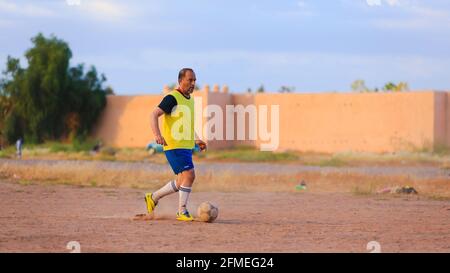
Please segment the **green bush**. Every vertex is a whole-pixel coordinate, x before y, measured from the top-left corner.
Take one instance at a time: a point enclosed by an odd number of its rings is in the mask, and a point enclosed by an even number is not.
[[[92,149],[98,142],[97,140],[91,139],[84,140],[79,138],[75,138],[72,143],[73,151],[78,152],[84,151],[83,152],[92,150]]]
[[[107,78],[103,74],[99,74],[93,65],[87,71],[82,63],[71,68],[70,63],[72,55],[69,45],[64,41],[54,36],[46,37],[40,33],[31,39],[33,46],[24,53],[27,64],[27,68],[21,68],[20,59],[8,56],[6,66],[0,79],[0,105],[1,109],[0,122],[2,133],[11,145],[20,137],[24,137],[24,143],[41,143],[48,140],[57,140],[65,136],[78,136],[87,135],[106,105],[106,89],[102,87]],[[82,150],[87,149],[80,142],[74,144],[75,150]],[[58,151],[65,151],[69,148],[57,145],[51,149]]]

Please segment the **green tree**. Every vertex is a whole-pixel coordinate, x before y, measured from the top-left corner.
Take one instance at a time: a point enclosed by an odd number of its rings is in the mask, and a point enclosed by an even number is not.
[[[357,79],[359,80],[355,80],[351,85],[351,87],[352,91],[357,92],[370,92],[370,90],[366,85],[364,80]]]
[[[409,86],[408,83],[404,82],[399,82],[396,87],[397,87],[396,90],[398,92],[404,91],[408,91],[409,90]]]
[[[64,122],[66,130],[65,133],[69,133],[69,137],[72,138],[76,136],[86,137],[106,104],[106,93],[104,89],[102,89],[102,84],[106,81],[106,77],[102,75],[99,76],[95,67],[93,66],[84,74],[84,65],[81,64],[76,67],[71,68],[69,71],[69,83],[68,88],[69,92],[69,96],[71,103],[67,110],[68,111],[64,117]]]
[[[387,82],[383,88],[384,91],[393,92],[397,92],[408,91],[409,89],[409,87],[407,83],[405,82],[400,82],[397,84],[396,84],[392,82]]]
[[[395,91],[397,87],[396,87],[395,83],[391,82],[389,82],[385,84],[383,88],[384,91]]]
[[[264,85],[262,85],[257,89],[257,93],[264,93],[265,91]]]
[[[17,137],[24,136],[27,141],[37,143],[47,139],[57,139],[67,135],[77,136],[86,135],[106,104],[106,93],[102,86],[106,79],[103,75],[99,76],[94,66],[84,73],[83,64],[71,68],[69,65],[72,53],[67,43],[54,36],[47,38],[40,33],[31,39],[33,47],[26,51],[25,55],[28,65],[26,69],[22,68],[18,59],[8,57],[6,69],[0,82],[1,112],[0,117],[3,131],[9,142],[14,142]]]
[[[281,88],[279,90],[280,93],[291,93],[295,91],[295,87],[294,86],[290,87],[286,86],[281,86]]]
[[[2,138],[2,143],[4,143],[4,139],[13,141],[23,135],[23,121],[17,113],[13,111],[15,104],[15,102],[20,95],[20,88],[23,83],[24,71],[20,66],[19,60],[8,56],[7,59],[6,70],[2,72],[3,77],[0,80],[0,134]]]
[[[382,89],[383,91],[388,92],[397,92],[408,91],[409,89],[408,83],[404,82],[400,82],[396,84],[392,82],[387,82]],[[355,80],[351,85],[352,90],[356,92],[379,92],[379,88],[371,89],[370,89],[365,85],[365,81],[363,80]]]
[[[115,95],[115,92],[111,86],[107,86],[105,90],[106,95]]]

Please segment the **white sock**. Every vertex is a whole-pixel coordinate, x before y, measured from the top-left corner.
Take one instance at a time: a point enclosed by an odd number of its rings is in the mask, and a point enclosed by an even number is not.
[[[192,187],[189,187],[181,186],[179,190],[179,213],[182,213],[186,211],[188,199],[189,195],[191,192]]]
[[[178,191],[178,187],[177,189],[175,180],[172,180],[158,190],[152,194],[152,199],[157,203],[159,199],[170,194],[174,193]]]

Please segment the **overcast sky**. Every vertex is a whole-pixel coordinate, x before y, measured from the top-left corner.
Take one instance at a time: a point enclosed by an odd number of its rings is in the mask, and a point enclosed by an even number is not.
[[[349,91],[351,82],[357,79],[364,79],[369,87],[380,87],[388,81],[407,81],[412,89],[450,89],[450,0],[287,0],[274,1],[264,0],[192,0],[188,1],[172,0],[0,0],[0,69],[4,70],[7,56],[21,57],[22,65],[26,66],[23,54],[31,45],[30,38],[41,32],[46,36],[53,34],[69,43],[73,53],[72,65],[79,63],[93,65],[108,78],[107,85],[111,85],[118,95],[159,93],[163,85],[176,82],[178,70],[183,67],[193,67],[197,73],[198,84],[228,84],[232,92],[243,92],[249,87],[255,90],[263,83],[267,91],[278,91],[281,86],[295,86],[297,92]]]

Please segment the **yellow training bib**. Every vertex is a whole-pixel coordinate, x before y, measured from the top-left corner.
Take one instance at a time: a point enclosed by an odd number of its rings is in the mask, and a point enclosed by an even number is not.
[[[164,151],[175,149],[193,149],[195,145],[194,120],[194,99],[192,95],[188,99],[177,90],[173,90],[168,94],[173,96],[176,99],[177,103],[171,114],[164,114],[163,119],[163,130],[162,134],[167,144],[167,145],[163,147]]]

